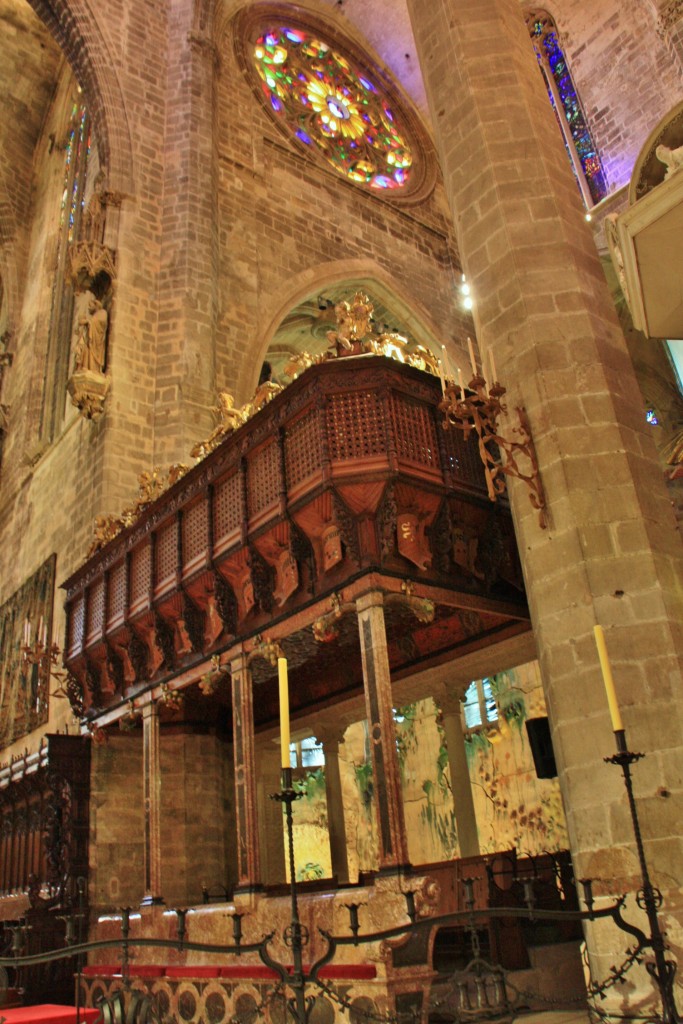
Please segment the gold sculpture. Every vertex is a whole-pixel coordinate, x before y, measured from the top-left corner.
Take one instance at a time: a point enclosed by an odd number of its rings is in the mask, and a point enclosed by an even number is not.
[[[484,377],[475,372],[467,390],[460,385],[444,381],[443,397],[439,407],[444,414],[443,429],[455,427],[463,431],[464,440],[474,430],[478,438],[479,453],[484,469],[489,499],[494,503],[506,487],[506,476],[513,476],[524,482],[529,490],[529,498],[533,508],[538,511],[540,528],[547,528],[546,499],[540,475],[537,457],[526,410],[517,406],[518,425],[510,429],[511,438],[504,438],[499,431],[498,417],[508,409],[502,401],[507,389],[495,380],[489,388]],[[522,457],[526,469],[521,468],[518,461]],[[501,459],[500,452],[505,452],[505,463]]]
[[[170,466],[165,479],[159,468],[143,471],[138,478],[138,497],[132,504],[128,505],[118,514],[97,515],[95,519],[93,541],[86,557],[90,557],[115,538],[123,530],[133,525],[142,513],[170,487],[174,485],[189,469],[184,463],[175,463]]]
[[[341,349],[352,351],[355,343],[360,343],[372,332],[371,319],[374,308],[367,295],[359,291],[355,293],[352,303],[344,299],[335,305],[335,313],[338,330],[327,332],[328,339],[336,348],[337,355]]]
[[[191,456],[199,459],[203,458],[216,448],[226,436],[234,431],[244,422],[246,417],[242,411],[234,408],[234,397],[228,390],[218,392],[218,405],[211,410],[218,413],[219,420],[216,426],[207,439],[196,444],[191,450]]]

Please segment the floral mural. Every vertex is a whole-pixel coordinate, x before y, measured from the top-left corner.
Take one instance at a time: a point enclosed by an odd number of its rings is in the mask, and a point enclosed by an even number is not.
[[[527,718],[543,717],[546,713],[538,665],[533,662],[485,679],[486,706],[482,723],[464,730],[464,740],[472,787],[481,854],[514,849],[520,854],[539,854],[568,848],[568,837],[558,779],[537,779],[525,725]],[[413,864],[423,864],[458,858],[459,850],[451,787],[449,760],[439,706],[430,699],[395,708],[396,735],[410,859]],[[377,832],[374,812],[372,766],[366,722],[356,722],[347,729],[339,751],[350,882],[377,866]],[[302,881],[331,876],[324,766],[304,773],[298,783],[304,797],[295,808],[295,837],[298,872]]]

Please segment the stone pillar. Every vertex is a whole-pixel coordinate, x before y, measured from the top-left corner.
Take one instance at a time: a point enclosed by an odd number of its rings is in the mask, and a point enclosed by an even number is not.
[[[344,740],[345,728],[334,730],[328,726],[316,730],[317,741],[322,744],[325,761],[325,776],[328,826],[332,872],[341,884],[349,881],[347,848],[343,798],[339,759],[339,746]]]
[[[457,829],[460,857],[474,857],[480,854],[478,834],[474,803],[462,725],[462,705],[457,697],[443,693],[435,696],[443,716],[443,727],[448,755],[453,803]]]
[[[161,793],[159,719],[157,703],[151,701],[142,708],[143,726],[143,776],[144,798],[144,882],[145,892],[140,906],[150,906],[163,904],[161,881],[161,843],[160,820]]]
[[[256,789],[257,773],[255,758],[252,680],[245,654],[239,654],[230,664],[232,683],[234,772],[235,776],[235,809],[237,848],[237,889],[250,891],[261,887],[260,853],[258,833]]]
[[[173,156],[165,161],[161,195],[163,232],[159,278],[159,312],[154,411],[155,462],[185,461],[189,448],[212,430],[216,375],[214,345],[217,294],[216,283],[220,278],[218,261],[215,201],[218,169],[213,135],[215,102],[214,89],[218,59],[209,24],[204,24],[198,5],[172,0],[167,7],[169,20],[165,134],[166,151]]]
[[[372,750],[374,794],[379,832],[379,871],[394,871],[410,865],[404,819],[400,773],[398,761],[390,674],[382,595],[381,591],[372,591],[356,600],[359,626],[367,716]]]
[[[665,892],[668,913],[683,922],[683,906],[676,882],[683,850],[676,823],[683,817],[683,786],[680,775],[683,730],[681,544],[644,413],[641,395],[531,46],[519,0],[407,0],[464,268],[472,287],[480,347],[494,350],[499,379],[508,387],[508,408],[527,407],[549,508],[549,528],[541,530],[523,484],[513,480],[509,490],[565,804],[576,876],[600,877],[603,892],[638,889],[638,867],[620,774],[601,760],[615,749],[592,629],[598,621],[605,629],[631,749],[648,751],[647,768],[634,768],[652,875]],[[610,960],[600,962],[598,977],[608,974]],[[612,951],[622,937],[609,933]]]

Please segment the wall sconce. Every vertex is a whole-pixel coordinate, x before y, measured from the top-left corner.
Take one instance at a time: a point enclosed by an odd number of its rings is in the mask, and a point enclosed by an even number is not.
[[[479,438],[479,453],[484,467],[489,499],[494,502],[505,489],[505,476],[513,476],[523,481],[529,489],[530,502],[539,513],[539,523],[542,528],[547,528],[546,501],[539,473],[537,458],[526,411],[517,406],[518,425],[512,428],[510,440],[499,434],[498,416],[508,410],[502,401],[507,389],[495,380],[495,367],[491,358],[493,384],[488,388],[484,377],[477,371],[471,344],[468,339],[473,370],[473,376],[467,388],[463,387],[461,374],[459,385],[442,377],[443,398],[438,407],[444,414],[443,429],[455,427],[463,431],[464,439],[474,430]],[[518,462],[519,458],[527,460],[528,472],[522,471]],[[501,452],[505,452],[505,461],[501,461]]]

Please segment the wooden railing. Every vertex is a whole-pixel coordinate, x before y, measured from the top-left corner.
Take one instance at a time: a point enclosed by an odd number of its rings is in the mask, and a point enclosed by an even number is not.
[[[86,707],[105,708],[139,683],[167,676],[237,636],[254,633],[319,594],[341,588],[345,581],[372,567],[453,587],[453,500],[472,506],[471,522],[490,513],[476,439],[465,444],[459,431],[441,429],[439,380],[428,374],[380,356],[333,360],[309,369],[158,499],[135,524],[92,557],[66,583],[67,630],[65,663],[84,688]],[[508,515],[502,510],[507,542],[513,536]]]

